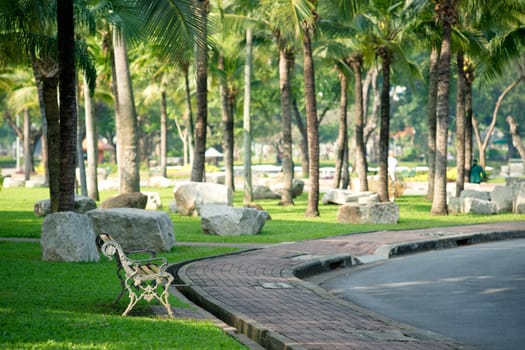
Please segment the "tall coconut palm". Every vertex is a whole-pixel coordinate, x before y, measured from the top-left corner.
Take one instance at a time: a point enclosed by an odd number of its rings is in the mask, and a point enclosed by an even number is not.
[[[60,113],[60,169],[59,174],[60,178],[59,189],[59,211],[73,211],[75,207],[75,172],[77,160],[76,158],[77,128],[76,77],[74,30],[73,0],[57,1],[57,36],[59,79]]]
[[[76,128],[76,111],[71,111],[73,99],[70,94],[75,94],[76,85],[67,80],[62,83],[65,89],[63,105],[64,111],[61,112],[58,103],[58,75],[59,69],[57,59],[57,12],[65,16],[69,16],[69,12],[57,11],[57,7],[48,4],[38,0],[32,1],[0,1],[0,26],[4,34],[4,40],[0,44],[4,53],[1,59],[17,63],[30,62],[37,81],[37,86],[42,88],[41,99],[46,120],[42,125],[47,125],[49,183],[51,207],[51,212],[70,209],[74,191],[74,171],[76,156],[75,146],[73,146],[73,157],[69,153],[71,148],[70,137],[74,140],[72,145],[76,145],[76,137],[70,128]],[[67,61],[72,59],[84,69],[88,69],[89,61],[84,59],[86,55],[81,46],[75,46],[75,42],[71,43],[70,32],[66,38],[62,34],[72,30],[71,20],[61,17],[61,50],[65,49],[67,41],[67,53],[61,52],[60,57]],[[64,113],[64,125],[62,130],[60,124],[60,113]],[[62,20],[68,20],[68,28],[64,29]],[[71,67],[64,67],[66,74],[71,73]],[[62,178],[60,168],[63,162],[65,167]],[[63,143],[60,139],[62,132],[66,138]],[[94,77],[94,71],[89,69],[90,77]],[[61,153],[61,146],[67,154]],[[60,6],[69,6],[69,4],[60,4]],[[74,79],[74,75],[70,75],[69,79]],[[65,201],[61,206],[60,200]]]
[[[3,53],[0,58],[2,64],[25,64],[29,62],[32,67],[38,87],[42,89],[41,95],[45,113],[42,117],[46,117],[49,163],[48,161],[50,199],[52,212],[58,211],[59,197],[59,142],[60,138],[58,96],[57,90],[58,84],[58,66],[56,60],[56,29],[55,24],[56,12],[54,8],[42,5],[41,1],[36,0],[32,2],[12,1],[0,1],[0,26],[4,38],[0,43]]]
[[[208,33],[207,28],[209,8],[210,5],[209,0],[195,0],[195,15],[203,25],[199,33],[199,40],[196,45],[195,52],[196,80],[196,101],[197,105],[196,112],[195,135],[195,140],[194,157],[191,174],[191,181],[201,182],[204,180],[207,127],[208,104],[207,102],[208,60],[207,41]]]
[[[140,183],[138,139],[138,133],[137,118],[128,59],[125,37],[123,28],[113,27],[113,47],[115,62],[115,84],[118,98],[116,100],[118,112],[116,116],[117,136],[117,155],[120,184],[120,193],[136,192],[140,192]]]
[[[436,121],[436,151],[434,193],[431,214],[436,215],[448,215],[447,202],[447,179],[446,175],[447,167],[448,143],[449,117],[449,101],[450,79],[451,51],[451,41],[452,27],[457,23],[458,15],[458,0],[441,0],[436,2],[435,7],[436,16],[442,28],[442,36],[438,69],[437,96]]]
[[[438,50],[435,46],[431,48],[429,59],[429,67],[428,90],[427,115],[427,122],[429,128],[427,138],[427,143],[429,155],[428,158],[429,167],[428,180],[428,188],[426,198],[432,200],[434,193],[434,189],[436,150],[436,116],[437,94],[437,67],[439,56]]]
[[[6,95],[6,103],[4,116],[4,120],[9,124],[23,144],[24,172],[24,180],[29,180],[34,169],[33,160],[34,147],[37,140],[43,131],[40,127],[37,127],[38,123],[32,116],[38,113],[39,103],[35,87],[34,76],[32,76],[30,71],[19,69],[6,69],[0,76],[0,81],[3,81],[0,85],[1,89]],[[20,125],[20,119],[22,119],[22,125]]]
[[[465,128],[466,116],[465,112],[466,85],[466,81],[464,73],[464,55],[462,51],[457,54],[457,66],[458,72],[457,76],[456,103],[456,128],[457,160],[456,165],[457,169],[456,182],[456,196],[459,197],[464,188],[465,170]]]
[[[319,201],[319,128],[317,116],[317,108],[315,86],[315,71],[312,50],[312,42],[316,27],[316,23],[318,19],[316,11],[317,9],[317,1],[305,1],[300,8],[302,18],[299,18],[301,25],[303,55],[304,83],[304,91],[309,155],[309,179],[310,187],[308,195],[308,204],[305,212],[305,216],[310,217],[315,217],[320,215],[318,207]]]
[[[252,152],[251,154],[252,136],[251,109],[251,91],[252,69],[253,30],[250,26],[246,28],[245,38],[246,36],[246,56],[244,74],[244,93],[243,116],[243,149],[244,157],[243,161],[244,169],[244,183],[243,200],[246,204],[253,201],[252,170],[251,168],[252,164]]]
[[[381,87],[380,100],[380,111],[379,155],[378,194],[381,201],[389,201],[388,189],[389,183],[387,160],[389,149],[390,127],[390,86],[391,70],[394,63],[398,71],[403,71],[403,75],[410,77],[415,71],[413,66],[408,61],[405,55],[403,45],[409,43],[409,35],[417,22],[415,14],[411,9],[403,7],[404,1],[395,2],[378,0],[372,1],[367,10],[362,13],[367,22],[367,34],[370,48],[381,61],[381,69],[383,80]]]
[[[261,6],[265,22],[272,32],[276,40],[277,47],[279,51],[279,82],[282,132],[282,144],[280,156],[282,171],[281,205],[294,205],[292,187],[294,175],[292,128],[292,82],[293,68],[295,63],[296,49],[298,43],[297,32],[296,22],[289,19],[294,16],[293,7],[290,7],[288,3],[262,0]]]

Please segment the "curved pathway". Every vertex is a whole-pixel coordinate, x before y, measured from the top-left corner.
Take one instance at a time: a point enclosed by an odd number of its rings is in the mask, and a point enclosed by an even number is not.
[[[300,279],[322,272],[412,252],[465,245],[501,239],[525,237],[525,222],[499,223],[402,231],[388,231],[346,235],[308,241],[276,245],[235,254],[200,260],[181,266],[173,266],[171,271],[179,277],[178,289],[193,301],[268,349],[466,349],[471,348],[452,339],[391,320],[334,297],[318,287]]]

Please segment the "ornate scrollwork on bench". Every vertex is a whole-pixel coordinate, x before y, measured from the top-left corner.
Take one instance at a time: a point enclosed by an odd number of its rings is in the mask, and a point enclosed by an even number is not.
[[[122,315],[125,316],[130,312],[137,302],[143,299],[150,303],[154,299],[158,300],[166,309],[169,315],[173,316],[172,310],[169,301],[169,287],[173,281],[173,277],[170,273],[166,271],[168,264],[166,259],[162,257],[156,257],[155,252],[146,250],[140,251],[124,252],[120,244],[113,239],[109,234],[104,233],[97,236],[96,241],[97,246],[102,253],[110,260],[116,259],[117,265],[117,275],[121,283],[122,288],[114,304],[118,302],[126,290],[128,292],[130,300],[128,306]],[[133,259],[128,256],[137,253],[149,253],[150,257],[143,259]]]

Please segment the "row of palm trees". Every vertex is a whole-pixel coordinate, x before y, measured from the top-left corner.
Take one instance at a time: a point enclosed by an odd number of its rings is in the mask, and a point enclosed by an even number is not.
[[[219,74],[226,175],[226,184],[233,189],[233,151],[235,107],[239,104],[242,88],[245,185],[244,201],[251,202],[251,121],[250,102],[253,71],[253,38],[276,45],[279,61],[280,112],[282,127],[283,205],[293,204],[292,116],[297,116],[297,80],[302,85],[306,123],[303,131],[310,187],[306,216],[319,216],[319,121],[316,87],[316,65],[321,59],[336,68],[340,84],[340,127],[335,187],[347,187],[349,155],[347,102],[348,83],[353,77],[355,153],[353,158],[361,190],[368,190],[365,145],[374,123],[373,107],[368,107],[368,86],[376,81],[371,77],[380,73],[379,124],[379,196],[382,201],[388,201],[387,161],[390,135],[390,84],[392,73],[400,80],[422,74],[408,59],[411,52],[429,51],[428,108],[430,177],[428,197],[433,199],[432,214],[447,215],[446,190],[451,70],[454,54],[458,69],[457,124],[458,174],[467,174],[472,152],[472,110],[469,106],[475,69],[489,77],[497,77],[507,63],[523,52],[523,30],[525,4],[517,0],[495,0],[482,2],[467,0],[333,0],[320,2],[313,0],[279,1],[140,0],[90,1],[0,1],[1,62],[11,66],[31,64],[41,94],[49,154],[49,184],[53,210],[71,210],[73,205],[76,131],[76,85],[75,62],[84,73],[86,117],[89,98],[93,97],[94,68],[85,41],[94,36],[101,38],[110,61],[110,72],[115,110],[119,172],[122,193],[139,191],[140,178],[139,171],[137,116],[131,78],[128,45],[139,46],[147,39],[150,53],[147,64],[155,63],[162,78],[172,75],[174,66],[184,77],[186,102],[185,123],[192,154],[191,181],[203,181],[208,122],[209,74],[215,62]],[[96,129],[93,118],[89,118],[88,175],[96,168]],[[161,160],[166,158],[166,84],[161,83],[161,136]],[[90,175],[87,188],[90,196],[97,196],[96,176]],[[69,38],[76,32],[76,47],[59,40],[66,31]],[[194,122],[190,86],[193,77],[195,82],[195,118]],[[245,68],[242,84],[234,67],[243,63]],[[14,41],[23,43],[23,57],[15,50]],[[73,21],[73,3],[75,7],[75,28],[59,24]],[[464,176],[458,176],[458,189],[463,187]],[[302,80],[294,75],[302,64]],[[58,105],[57,88],[61,89]]]

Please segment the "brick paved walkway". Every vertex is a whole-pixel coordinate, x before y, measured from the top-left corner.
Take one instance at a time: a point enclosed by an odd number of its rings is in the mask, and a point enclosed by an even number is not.
[[[525,222],[500,223],[403,231],[388,231],[338,236],[324,239],[277,245],[236,254],[197,261],[178,268],[178,277],[185,286],[178,287],[189,298],[244,334],[269,349],[468,349],[468,346],[451,339],[388,319],[333,297],[318,287],[298,278],[341,267],[410,252],[472,244],[490,240],[525,237]]]

